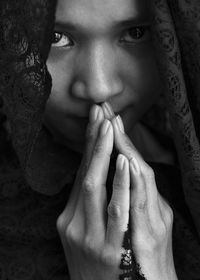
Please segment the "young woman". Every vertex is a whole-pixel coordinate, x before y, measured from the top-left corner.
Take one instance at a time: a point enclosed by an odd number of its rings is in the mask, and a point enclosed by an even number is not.
[[[188,228],[187,232],[192,236],[190,244],[196,245],[195,252],[186,249],[186,256],[195,257],[197,262],[198,249],[195,228],[183,195],[174,149],[167,147],[161,137],[141,122],[143,116],[157,100],[164,89],[158,69],[152,37],[152,2],[131,0],[130,1],[114,0],[105,1],[88,0],[57,0],[54,25],[53,21],[54,7],[44,1],[28,6],[26,0],[23,5],[15,3],[17,9],[12,13],[13,6],[4,3],[1,8],[3,20],[3,42],[1,50],[6,58],[2,60],[3,78],[9,82],[2,91],[13,139],[13,144],[17,152],[28,183],[35,191],[30,190],[23,179],[24,201],[11,211],[11,197],[7,202],[3,215],[4,224],[14,220],[10,227],[12,233],[4,243],[5,248],[11,243],[9,255],[2,250],[2,256],[6,255],[9,262],[2,266],[5,275],[15,273],[15,268],[20,266],[26,278],[58,279],[58,275],[51,274],[51,262],[55,262],[56,258],[55,247],[66,254],[56,263],[56,267],[64,263],[64,267],[68,267],[71,279],[176,279],[188,279],[193,272],[188,269],[186,277],[183,259],[178,249],[182,241],[182,236],[178,236],[177,221],[184,219],[183,225]],[[47,57],[47,67],[52,79],[51,93],[47,97],[48,89],[48,81],[43,80],[47,76],[43,60]],[[34,24],[24,29],[20,17],[26,11],[25,21],[31,14]],[[61,248],[57,234],[51,234],[48,229],[56,229],[55,222],[62,242]],[[172,248],[173,211],[175,216],[174,245]],[[10,164],[7,157],[2,163],[8,172]],[[13,198],[16,206],[17,195],[22,194],[18,186]],[[25,219],[19,220],[21,212],[25,213]],[[51,45],[49,53],[47,43],[51,38]],[[33,34],[26,33],[32,26]],[[14,37],[10,36],[11,30],[16,32]],[[69,173],[74,175],[70,183]],[[8,186],[14,191],[10,181]],[[47,194],[55,195],[49,199]],[[14,75],[5,75],[13,71]],[[13,235],[16,242],[10,240]],[[38,45],[43,43],[38,52]],[[23,247],[24,253],[19,256]]]

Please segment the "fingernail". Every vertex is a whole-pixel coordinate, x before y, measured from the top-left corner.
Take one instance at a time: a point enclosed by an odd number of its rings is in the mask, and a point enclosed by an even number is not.
[[[125,166],[125,157],[121,154],[120,154],[117,159],[117,167],[119,170],[123,170]]]
[[[116,122],[119,129],[124,135],[125,132],[124,127],[121,117],[118,115],[116,118]]]
[[[111,124],[109,120],[105,120],[103,123],[102,127],[101,128],[101,136],[105,136],[109,130],[109,129],[111,126]]]
[[[135,158],[133,158],[130,160],[130,164],[133,169],[133,170],[135,173],[140,174],[140,168],[138,162]]]
[[[91,110],[90,115],[90,122],[93,123],[97,121],[100,111],[100,107],[98,105],[94,105]]]
[[[109,103],[105,102],[103,103],[103,107],[104,107],[106,112],[110,119],[112,119],[115,115]]]

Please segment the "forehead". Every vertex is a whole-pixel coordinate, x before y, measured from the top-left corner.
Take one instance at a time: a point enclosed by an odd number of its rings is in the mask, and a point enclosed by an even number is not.
[[[84,25],[90,24],[100,25],[115,21],[121,21],[125,20],[129,18],[138,18],[146,20],[150,17],[150,4],[151,0],[58,0],[57,5],[56,16],[56,20],[63,22],[70,22],[70,21]]]

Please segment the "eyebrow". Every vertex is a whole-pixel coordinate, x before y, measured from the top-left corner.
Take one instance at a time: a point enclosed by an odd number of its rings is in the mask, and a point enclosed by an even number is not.
[[[151,24],[152,20],[152,17],[150,16],[146,17],[142,16],[137,16],[139,17],[130,18],[125,20],[119,21],[115,21],[113,25],[117,27],[136,26],[141,25],[147,25]]]
[[[119,28],[131,26],[150,25],[152,21],[152,16],[150,15],[147,16],[143,15],[137,15],[139,16],[131,17],[130,17],[124,20],[119,20],[113,21],[113,23],[111,25],[112,28]],[[56,20],[55,23],[55,28],[58,28],[62,30],[65,29],[73,31],[84,29],[83,25],[80,23],[76,22],[64,21]]]

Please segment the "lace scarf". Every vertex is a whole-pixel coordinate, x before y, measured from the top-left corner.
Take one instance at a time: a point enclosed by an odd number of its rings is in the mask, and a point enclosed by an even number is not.
[[[56,1],[40,0],[1,0],[0,9],[0,93],[4,106],[4,111],[8,117],[12,141],[26,179],[29,185],[37,191],[51,195],[58,193],[67,181],[66,166],[69,166],[68,170],[75,170],[76,164],[72,169],[67,160],[70,152],[54,145],[49,134],[42,125],[45,105],[51,90],[51,79],[45,63],[49,52],[53,30]],[[200,71],[200,0],[154,0],[155,21],[154,30],[158,59],[166,89],[164,93],[167,103],[167,109],[182,171],[183,186],[186,199],[199,233],[200,233],[200,147],[199,143],[200,131],[199,123],[200,117],[200,81],[199,77]]]

